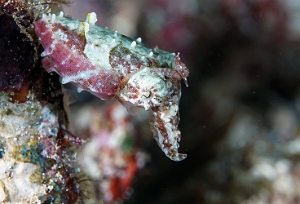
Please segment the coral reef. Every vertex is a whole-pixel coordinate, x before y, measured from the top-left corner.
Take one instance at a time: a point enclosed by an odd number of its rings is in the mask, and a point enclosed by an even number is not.
[[[40,4],[36,5],[19,1],[1,1],[0,6],[0,92],[0,159],[0,203],[68,203],[85,202],[93,197],[93,191],[89,192],[89,185],[85,186],[89,181],[83,182],[79,181],[86,178],[84,174],[80,173],[80,169],[74,156],[81,146],[74,142],[76,138],[67,134],[65,130],[69,124],[63,102],[63,95],[58,77],[47,73],[42,69],[40,56],[41,50],[34,34],[33,25],[35,15],[33,10],[39,7],[45,12],[49,6]]]
[[[95,188],[98,202],[110,203],[121,202],[123,198],[128,198],[132,192],[131,183],[139,169],[143,168],[147,158],[147,155],[139,149],[141,137],[136,129],[137,123],[133,121],[126,109],[119,102],[112,102],[99,108],[99,104],[87,104],[79,110],[72,111],[71,118],[72,129],[74,133],[83,137],[90,142],[85,145],[82,152],[78,153],[77,159],[78,158],[82,168],[93,181],[93,184]],[[86,133],[82,133],[83,129],[87,131]]]

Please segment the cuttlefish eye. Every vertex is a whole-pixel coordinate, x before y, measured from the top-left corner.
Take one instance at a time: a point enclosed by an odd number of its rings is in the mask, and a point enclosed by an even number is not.
[[[129,79],[123,90],[121,90],[119,96],[122,100],[130,103],[133,105],[145,108],[147,111],[151,107],[160,106],[165,99],[168,93],[165,77],[161,74],[151,72],[151,69],[145,68],[133,74]]]

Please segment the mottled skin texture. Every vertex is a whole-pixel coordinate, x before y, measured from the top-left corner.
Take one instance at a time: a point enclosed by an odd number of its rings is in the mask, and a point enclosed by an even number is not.
[[[141,39],[134,40],[107,29],[95,26],[96,16],[94,13],[89,13],[85,22],[65,18],[61,13],[59,16],[43,16],[42,19],[34,23],[35,27],[35,31],[41,43],[45,50],[42,54],[45,56],[42,62],[45,69],[49,72],[57,72],[62,78],[62,83],[66,83],[71,82],[80,88],[88,91],[102,99],[106,99],[117,98],[129,111],[132,107],[141,107],[147,110],[151,108],[153,115],[150,121],[152,131],[158,144],[166,155],[171,159],[175,161],[180,161],[187,157],[185,154],[178,153],[178,143],[181,137],[178,129],[179,119],[179,102],[181,94],[180,80],[183,78],[187,86],[187,77],[189,73],[186,67],[180,60],[179,55],[172,54],[158,49],[150,49],[141,43]]]

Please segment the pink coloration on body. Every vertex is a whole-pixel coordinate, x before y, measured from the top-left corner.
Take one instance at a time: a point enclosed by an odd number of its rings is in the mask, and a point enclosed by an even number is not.
[[[158,144],[166,155],[171,159],[175,161],[180,161],[186,158],[186,154],[178,153],[179,142],[181,137],[178,129],[179,119],[179,102],[181,95],[181,90],[180,81],[182,78],[187,86],[187,77],[189,73],[185,65],[180,60],[179,55],[172,54],[157,48],[153,49],[148,48],[142,43],[140,38],[133,40],[127,37],[107,29],[95,26],[96,18],[96,13],[89,13],[85,22],[81,22],[76,20],[65,18],[62,13],[59,15],[43,15],[42,19],[34,23],[36,33],[45,50],[42,54],[45,57],[42,62],[45,69],[49,72],[57,72],[62,78],[62,83],[66,83],[71,82],[81,89],[86,90],[103,99],[110,99],[114,97],[122,103],[128,110],[132,110],[132,107],[140,107],[146,110],[152,110],[153,116],[150,121],[155,138]]]
[[[119,84],[121,80],[121,78],[116,72],[109,70],[102,69],[101,67],[93,65],[83,54],[81,44],[75,42],[82,42],[81,36],[76,35],[72,35],[68,40],[69,41],[63,43],[53,37],[53,30],[46,21],[38,21],[34,23],[35,25],[35,30],[38,35],[41,39],[41,43],[45,50],[44,52],[47,56],[43,59],[42,63],[44,68],[49,72],[56,71],[63,79],[63,83],[72,82],[81,88],[85,90],[89,90],[93,94],[103,99],[109,99],[113,98],[117,90]],[[89,77],[78,77],[80,74],[88,76]],[[75,46],[74,51],[69,48],[73,45]],[[58,23],[56,26],[61,27]],[[65,78],[68,81],[64,81]]]

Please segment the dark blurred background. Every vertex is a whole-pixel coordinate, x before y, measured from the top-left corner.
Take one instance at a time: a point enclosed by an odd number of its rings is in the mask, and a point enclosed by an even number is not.
[[[277,204],[300,203],[300,131],[299,127],[300,117],[300,67],[300,1],[296,0],[96,0],[82,1],[78,0],[64,9],[66,14],[83,21],[87,13],[93,11],[97,13],[98,20],[97,25],[102,26],[134,38],[141,37],[144,43],[150,47],[157,47],[172,52],[179,52],[182,60],[190,70],[189,87],[183,86],[180,108],[181,120],[179,127],[182,133],[180,152],[189,154],[187,159],[177,163],[170,160],[163,154],[152,137],[147,119],[139,125],[145,126],[144,141],[140,146],[148,153],[150,158],[143,169],[139,171],[132,183],[133,194],[124,201],[129,204],[203,203],[207,204],[220,203],[239,203],[243,204],[272,203]],[[79,94],[76,104],[71,105],[71,111],[92,100],[97,100],[87,93]]]

